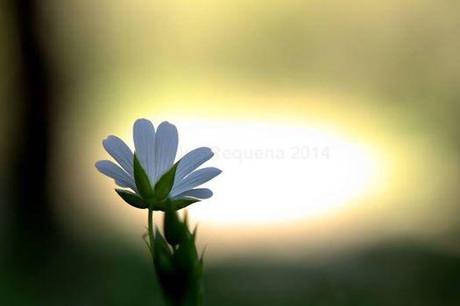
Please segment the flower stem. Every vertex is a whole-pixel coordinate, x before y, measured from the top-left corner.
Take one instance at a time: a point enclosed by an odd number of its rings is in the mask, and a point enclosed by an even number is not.
[[[153,210],[149,208],[148,211],[148,231],[150,250],[151,254],[153,259],[154,250],[153,249],[154,242],[153,227]]]

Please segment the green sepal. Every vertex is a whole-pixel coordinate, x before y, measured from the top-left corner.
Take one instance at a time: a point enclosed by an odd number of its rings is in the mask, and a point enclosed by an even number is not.
[[[178,164],[179,164],[180,160],[174,164],[173,167],[164,174],[162,176],[155,185],[155,199],[158,201],[162,201],[166,199],[172,189]]]
[[[194,203],[201,201],[201,200],[193,198],[182,198],[178,199],[172,200],[171,199],[170,204],[174,209],[175,210],[179,210],[184,208]]]
[[[134,175],[136,186],[139,192],[139,193],[145,201],[149,202],[153,198],[154,192],[147,174],[146,173],[145,169],[143,168],[136,155],[134,155],[134,165],[133,163],[134,171]]]
[[[127,203],[132,206],[140,209],[144,209],[148,207],[148,204],[140,197],[136,194],[132,192],[126,190],[120,189],[115,189],[115,190],[120,197]]]

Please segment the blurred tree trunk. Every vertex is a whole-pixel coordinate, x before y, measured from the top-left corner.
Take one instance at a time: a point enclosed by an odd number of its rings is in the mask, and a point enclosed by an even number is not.
[[[52,207],[49,195],[49,179],[50,141],[53,118],[56,107],[53,95],[52,80],[43,42],[40,39],[40,25],[38,5],[40,0],[12,0],[10,3],[15,24],[18,44],[19,75],[17,79],[17,106],[19,110],[18,124],[14,130],[14,135],[10,135],[12,149],[11,150],[9,176],[9,197],[6,210],[9,214],[7,236],[10,243],[10,251],[16,260],[25,260],[30,265],[36,266],[46,258],[48,250],[57,243],[57,227],[52,212]]]

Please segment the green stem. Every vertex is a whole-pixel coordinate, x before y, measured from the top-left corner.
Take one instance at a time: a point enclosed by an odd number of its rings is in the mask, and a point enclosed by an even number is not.
[[[152,258],[153,259],[154,252],[153,249],[154,244],[153,225],[153,210],[149,208],[148,211],[148,231],[150,250]]]

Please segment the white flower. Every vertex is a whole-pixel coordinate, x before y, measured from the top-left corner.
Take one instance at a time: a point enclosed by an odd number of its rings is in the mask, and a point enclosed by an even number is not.
[[[136,156],[146,175],[152,190],[163,175],[173,168],[178,146],[178,135],[176,127],[168,122],[162,122],[158,127],[156,132],[152,123],[145,119],[138,119],[134,124],[133,135],[135,150],[135,155],[121,139],[115,136],[109,136],[103,142],[103,146],[118,164],[108,160],[97,161],[96,167],[100,172],[113,179],[118,186],[131,189],[134,193],[128,193],[120,190],[116,191],[126,200],[125,195],[142,197],[136,184],[134,158]],[[222,170],[212,167],[197,169],[214,155],[211,149],[206,147],[200,147],[189,152],[178,162],[172,186],[167,197],[172,201],[187,200],[194,202],[198,200],[210,198],[212,194],[211,190],[206,188],[196,188],[220,174]],[[145,208],[140,205],[136,207]]]

